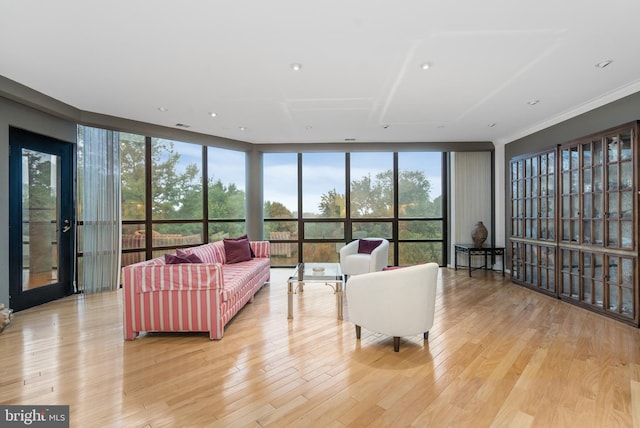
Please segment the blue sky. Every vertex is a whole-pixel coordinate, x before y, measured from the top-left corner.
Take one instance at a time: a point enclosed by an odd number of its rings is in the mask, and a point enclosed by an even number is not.
[[[244,152],[215,148],[210,148],[208,156],[209,160],[208,173],[216,180],[220,179],[226,185],[233,183],[240,189],[245,190],[245,154]],[[202,146],[190,143],[174,142],[174,150],[181,155],[178,169],[181,173],[188,165],[196,163],[201,170],[202,154]]]
[[[345,189],[344,166],[344,153],[313,153],[303,155],[303,178],[304,192],[303,208],[304,212],[318,212],[318,204],[322,195],[335,188],[339,193],[344,193]],[[297,186],[297,168],[293,166],[297,158],[297,154],[270,154],[265,156],[264,169],[264,178],[265,182],[264,195],[265,200],[279,201],[293,211],[297,210],[296,190]],[[441,160],[442,154],[438,152],[423,152],[419,153],[400,153],[399,162],[401,168],[407,170],[424,170],[432,185],[431,199],[441,195]],[[388,171],[392,166],[392,153],[351,153],[352,160],[351,179],[354,180],[369,174],[373,177],[379,172]]]

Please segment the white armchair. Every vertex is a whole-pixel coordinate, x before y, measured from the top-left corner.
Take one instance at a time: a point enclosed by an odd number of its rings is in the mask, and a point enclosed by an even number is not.
[[[394,351],[399,352],[400,337],[418,334],[423,334],[424,340],[428,340],[428,333],[433,325],[434,319],[436,290],[439,267],[437,263],[428,263],[419,265],[378,272],[369,273],[355,276],[351,278],[346,286],[346,292],[349,320],[355,324],[356,330],[356,339],[360,339],[362,326],[371,331],[394,337]]]
[[[360,240],[356,240],[349,243],[342,247],[339,252],[340,256],[340,263],[342,272],[345,276],[354,275],[371,272],[380,271],[387,266],[388,262],[389,241],[381,238],[367,238],[363,241],[381,241],[381,244],[372,250],[370,254],[359,252]]]

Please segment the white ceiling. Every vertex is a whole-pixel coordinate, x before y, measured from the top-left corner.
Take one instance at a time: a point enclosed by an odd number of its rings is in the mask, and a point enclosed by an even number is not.
[[[81,0],[0,0],[0,75],[83,110],[171,127],[179,123],[190,125],[190,131],[257,143],[342,142],[349,138],[361,142],[418,142],[492,141],[502,144],[640,90],[640,0],[579,1],[575,0],[461,0],[455,1],[391,0],[227,0],[113,0],[100,2]],[[605,59],[614,61],[604,69],[594,66]],[[303,65],[299,72],[290,68],[293,62]],[[427,71],[420,67],[425,63],[432,64]]]

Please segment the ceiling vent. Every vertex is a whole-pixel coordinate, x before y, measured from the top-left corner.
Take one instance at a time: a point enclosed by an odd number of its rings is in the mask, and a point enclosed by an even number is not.
[[[190,128],[192,126],[187,124],[181,123],[176,123],[176,127],[186,128]]]

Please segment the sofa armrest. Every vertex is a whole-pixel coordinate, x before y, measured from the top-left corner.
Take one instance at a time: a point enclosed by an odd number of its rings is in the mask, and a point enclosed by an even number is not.
[[[256,258],[270,258],[270,241],[249,241]]]
[[[123,287],[127,290],[133,288],[136,293],[164,290],[184,290],[207,289],[222,289],[224,282],[222,264],[218,263],[185,263],[181,264],[158,265],[140,264],[126,266],[122,269],[123,279]]]

